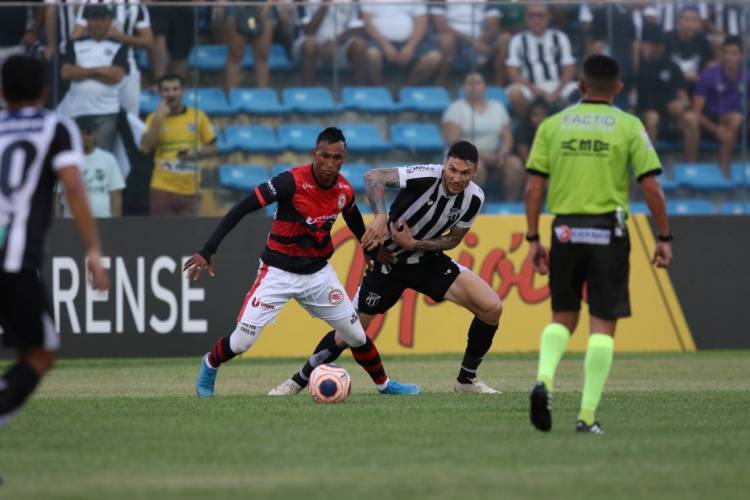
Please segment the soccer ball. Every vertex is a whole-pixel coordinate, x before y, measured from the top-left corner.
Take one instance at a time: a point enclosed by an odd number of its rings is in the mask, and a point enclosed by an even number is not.
[[[351,388],[351,379],[347,371],[334,363],[321,365],[314,369],[310,377],[308,387],[308,391],[313,400],[318,403],[328,404],[342,402],[348,398]]]

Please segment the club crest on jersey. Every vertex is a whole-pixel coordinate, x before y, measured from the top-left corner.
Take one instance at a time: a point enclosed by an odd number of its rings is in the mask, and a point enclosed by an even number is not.
[[[565,225],[554,227],[554,231],[558,239],[562,243],[568,243],[571,238],[571,230],[569,226]]]
[[[459,208],[451,208],[447,215],[448,221],[448,222],[452,223],[456,222],[459,218],[461,213],[461,209]]]
[[[342,291],[337,289],[331,289],[329,292],[328,297],[329,303],[333,304],[334,305],[340,304],[343,300],[344,296]]]
[[[195,133],[197,129],[196,124],[192,122],[191,122],[187,124],[188,131],[191,133]]]
[[[337,203],[339,210],[343,209],[346,203],[346,196],[345,192],[342,191],[339,195],[337,202]]]
[[[382,297],[378,294],[373,292],[369,292],[367,297],[365,299],[366,304],[370,307],[375,307],[379,302],[381,298]]]

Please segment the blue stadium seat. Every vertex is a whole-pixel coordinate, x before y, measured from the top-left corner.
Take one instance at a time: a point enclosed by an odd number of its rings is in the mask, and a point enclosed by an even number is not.
[[[405,149],[412,152],[435,153],[441,152],[445,149],[445,145],[437,125],[430,123],[398,123],[391,126],[391,142],[395,147]]]
[[[287,112],[287,107],[282,105],[279,100],[277,93],[274,89],[264,88],[236,88],[229,91],[229,102],[232,107],[240,112],[245,112],[254,115],[280,115]]]
[[[505,215],[518,214],[524,214],[525,210],[524,203],[520,202],[487,202],[483,208],[483,213],[490,215],[496,215],[501,214]]]
[[[696,163],[694,164],[682,164],[674,166],[674,177],[680,186],[702,191],[725,191],[733,189],[736,185],[733,181],[724,177],[717,165],[709,163]]]
[[[680,187],[680,183],[676,179],[665,176],[667,174],[663,174],[657,177],[662,187],[665,192],[672,192],[676,190]]]
[[[229,154],[239,150],[238,144],[235,144],[233,137],[229,137],[226,131],[217,130],[217,139],[216,144],[219,154]]]
[[[680,143],[671,141],[663,140],[658,140],[655,144],[655,149],[659,154],[672,153],[679,153],[682,149]]]
[[[278,44],[273,44],[269,54],[269,67],[271,72],[285,72],[293,70],[296,66],[294,62],[290,60],[284,47]]]
[[[428,113],[441,113],[450,105],[450,97],[448,91],[442,87],[402,87],[399,93],[399,103],[404,110]]]
[[[145,90],[140,91],[140,101],[139,106],[141,114],[149,114],[155,111],[158,106],[160,101],[160,97],[155,93],[151,91]]]
[[[333,97],[329,89],[324,87],[293,87],[282,90],[283,103],[289,110],[302,113],[319,114],[331,114],[335,112],[336,108]]]
[[[184,102],[187,106],[191,106],[199,108],[209,115],[228,116],[236,113],[236,110],[228,102],[223,91],[218,88],[199,88],[195,89],[187,89],[184,94]]]
[[[272,127],[266,126],[228,126],[224,132],[227,142],[232,145],[234,150],[238,150],[247,153],[262,153],[273,154],[280,153],[284,148],[277,138]]]
[[[355,153],[375,153],[387,151],[391,149],[391,145],[381,136],[380,131],[376,125],[371,123],[347,123],[339,125],[345,136],[348,150]]]
[[[725,202],[720,205],[720,213],[726,215],[737,215],[750,214],[750,202]]]
[[[733,163],[731,167],[731,171],[732,179],[738,187],[745,186],[750,187],[750,163],[745,164],[739,163]]]
[[[384,87],[343,87],[342,92],[342,107],[347,110],[377,113],[389,113],[398,111],[402,108],[395,103],[389,90]]]
[[[150,70],[150,62],[148,52],[146,49],[135,49],[135,55],[136,63],[139,69],[144,70]]]
[[[317,136],[324,127],[318,123],[290,123],[283,124],[278,128],[279,140],[284,148],[297,152],[309,153],[314,146]]]
[[[191,68],[195,68],[201,71],[212,72],[216,72],[223,71],[227,61],[227,46],[222,44],[206,44],[194,46],[188,58],[188,64]]]
[[[669,215],[705,215],[715,213],[714,207],[708,200],[694,199],[672,199],[667,201],[667,210]]]
[[[642,201],[629,201],[629,213],[634,214],[640,213],[644,214],[648,214],[649,210],[647,204]]]
[[[509,98],[504,88],[500,86],[487,86],[486,88],[485,95],[488,100],[492,100],[501,102],[505,107],[509,109],[510,103]],[[459,97],[463,99],[464,97],[464,90],[463,85],[459,91]]]
[[[349,182],[356,192],[365,192],[365,186],[364,175],[371,167],[370,165],[361,163],[347,164],[345,163],[340,172]]]
[[[282,164],[276,164],[272,166],[271,171],[271,176],[275,177],[276,176],[285,171],[291,169],[294,165],[288,163],[284,163]]]
[[[240,190],[248,192],[267,180],[268,178],[268,171],[265,166],[255,165],[228,165],[219,165],[219,181],[220,185],[227,188]]]

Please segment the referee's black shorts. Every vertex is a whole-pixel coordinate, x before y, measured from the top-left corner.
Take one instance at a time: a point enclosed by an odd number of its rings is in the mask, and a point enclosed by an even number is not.
[[[374,315],[386,312],[398,301],[405,289],[412,289],[429,297],[437,302],[443,301],[448,290],[463,269],[449,257],[442,253],[425,255],[419,263],[411,264],[398,263],[392,266],[376,265],[374,269],[365,274],[354,302],[358,312],[370,315]]]
[[[552,241],[550,253],[550,281],[552,308],[554,312],[579,311],[585,287],[590,314],[603,319],[610,320],[631,316],[628,285],[630,242],[626,231],[619,237],[614,230],[614,216],[603,215],[601,216],[557,216],[553,222]]]
[[[25,270],[18,273],[6,273],[0,272],[0,326],[3,332],[0,337],[4,346],[29,347],[39,347],[49,351],[57,350],[60,342],[59,335],[55,330],[46,290],[36,271]]]

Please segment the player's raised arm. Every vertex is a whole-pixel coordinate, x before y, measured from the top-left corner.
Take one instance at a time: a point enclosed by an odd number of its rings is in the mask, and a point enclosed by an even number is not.
[[[361,240],[362,246],[367,250],[371,250],[375,248],[383,242],[387,235],[387,216],[385,206],[385,187],[392,187],[396,188],[400,186],[400,180],[399,173],[397,168],[380,168],[367,171],[365,175],[366,191],[366,195],[369,203],[375,215],[374,219],[366,229]]]

